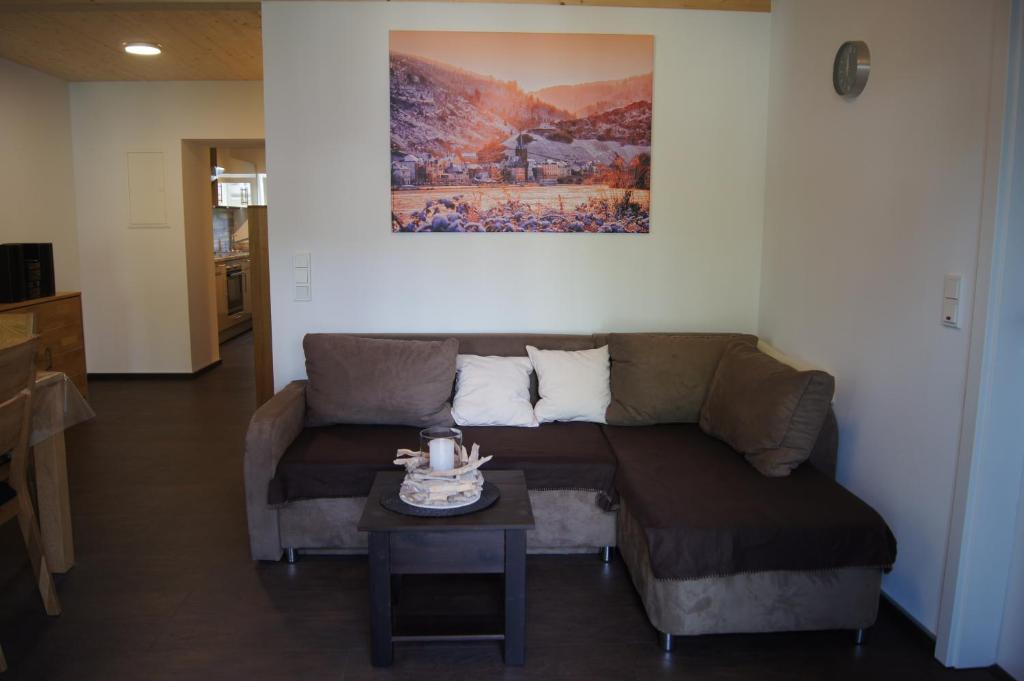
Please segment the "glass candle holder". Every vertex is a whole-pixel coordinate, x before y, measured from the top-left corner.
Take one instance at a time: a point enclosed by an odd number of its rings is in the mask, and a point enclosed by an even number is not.
[[[420,432],[420,452],[428,454],[430,469],[436,471],[447,471],[458,467],[458,461],[463,439],[462,431],[456,428],[442,427],[433,427],[425,429]]]

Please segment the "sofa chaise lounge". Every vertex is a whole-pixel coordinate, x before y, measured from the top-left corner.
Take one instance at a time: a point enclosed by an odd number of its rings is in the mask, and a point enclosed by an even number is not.
[[[464,440],[495,456],[487,467],[523,469],[537,525],[527,536],[531,553],[609,552],[617,546],[665,649],[676,635],[833,629],[866,630],[876,619],[882,573],[895,561],[895,539],[880,515],[834,481],[839,431],[831,409],[814,429],[809,461],[783,477],[766,477],[726,443],[708,433],[706,402],[722,356],[732,344],[755,346],[756,337],[737,334],[612,334],[578,335],[495,334],[361,335],[365,338],[428,341],[457,340],[459,355],[526,356],[526,345],[549,350],[584,350],[610,346],[612,395],[607,424],[581,422],[545,423],[536,428],[464,427]],[[302,553],[366,553],[366,536],[355,529],[375,473],[392,469],[396,449],[417,447],[419,427],[375,423],[310,425],[306,381],[294,381],[257,410],[248,429],[245,457],[246,499],[252,558],[272,561]],[[537,399],[537,376],[532,377],[531,397]]]

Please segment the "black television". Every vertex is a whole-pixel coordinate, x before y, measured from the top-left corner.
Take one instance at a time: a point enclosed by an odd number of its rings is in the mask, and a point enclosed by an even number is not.
[[[51,243],[23,243],[19,244],[0,244],[0,303],[12,303],[55,295],[55,285],[53,259],[53,247]]]

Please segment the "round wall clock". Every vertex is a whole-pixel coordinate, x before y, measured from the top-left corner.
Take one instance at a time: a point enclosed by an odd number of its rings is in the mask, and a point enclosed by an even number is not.
[[[870,52],[866,43],[862,41],[849,41],[842,44],[836,54],[833,67],[833,85],[838,94],[847,98],[854,98],[862,92],[867,82],[870,71]]]

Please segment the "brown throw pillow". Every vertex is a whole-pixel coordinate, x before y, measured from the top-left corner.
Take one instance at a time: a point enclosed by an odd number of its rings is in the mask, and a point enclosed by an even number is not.
[[[765,475],[771,477],[786,476],[809,457],[829,410],[834,390],[834,378],[821,370],[798,371],[776,360],[747,344],[735,343],[726,349],[719,363],[701,412],[699,425],[704,432],[723,441],[746,456],[747,461]]]
[[[664,423],[696,423],[720,358],[728,345],[738,340],[752,346],[758,341],[755,336],[736,334],[670,334],[637,333],[633,334],[609,334],[608,340],[611,363],[611,388],[612,400],[606,412],[606,423],[613,425],[634,426]]]
[[[307,334],[303,341],[308,379],[306,391],[307,425],[318,426],[343,423],[417,426],[452,425],[450,400],[455,376],[458,341],[453,338],[437,341],[370,339],[340,334]]]

